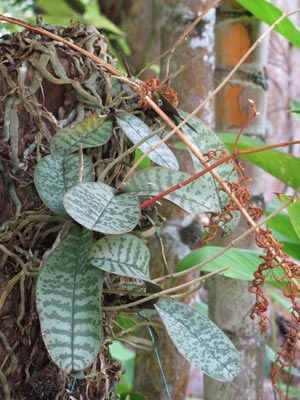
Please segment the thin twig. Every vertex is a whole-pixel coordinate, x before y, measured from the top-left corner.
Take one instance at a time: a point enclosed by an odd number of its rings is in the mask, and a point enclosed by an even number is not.
[[[78,182],[79,184],[82,183],[83,175],[83,150],[82,143],[80,143],[79,146],[79,167],[78,178]]]
[[[209,273],[203,276],[196,278],[195,280],[184,283],[175,287],[170,288],[162,291],[158,293],[153,294],[148,297],[129,303],[118,306],[112,306],[102,307],[103,311],[115,311],[125,309],[136,306],[143,303],[162,297],[169,297],[168,294],[175,291],[179,290],[191,285],[191,283],[199,282],[199,281],[207,279],[207,278],[222,272],[230,268],[229,266],[225,266],[225,267],[219,269],[215,271]]]

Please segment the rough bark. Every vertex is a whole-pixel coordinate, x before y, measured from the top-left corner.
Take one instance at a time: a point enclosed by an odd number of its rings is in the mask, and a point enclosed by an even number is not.
[[[72,386],[72,378],[66,376],[58,369],[50,358],[43,342],[35,305],[35,283],[44,253],[52,246],[63,222],[52,214],[41,202],[34,188],[33,179],[34,169],[39,158],[49,153],[49,143],[63,121],[73,123],[75,119],[92,113],[86,105],[87,98],[96,100],[94,106],[99,108],[100,88],[104,83],[102,74],[96,69],[94,64],[46,37],[27,31],[2,38],[0,46],[0,180],[0,239],[1,243],[0,254],[0,308],[1,328],[0,355],[2,388],[0,388],[0,398],[10,399],[8,391],[15,400],[39,399],[43,400],[64,399],[68,397],[66,390]],[[78,380],[73,392],[74,398],[103,398],[107,381],[102,377],[96,381]],[[106,373],[116,383],[116,373],[122,368],[108,359],[107,349],[103,348],[101,359],[95,361],[94,371],[99,371],[105,359],[108,361]],[[91,34],[82,26],[74,26],[59,33],[77,43]],[[82,96],[80,101],[77,89],[86,85],[93,74],[98,92],[93,98],[88,91],[81,91]],[[98,41],[93,43],[104,43],[104,38],[99,34]],[[57,57],[56,62],[51,62],[50,55]],[[3,381],[5,375],[8,382]]]
[[[264,344],[254,321],[250,320],[249,313],[254,300],[248,291],[248,282],[227,279],[223,277],[217,277],[207,281],[209,300],[209,315],[230,338],[239,350],[241,357],[241,372],[232,382],[228,383],[215,381],[205,376],[205,400],[227,400],[235,399],[256,400],[263,399],[263,382]],[[261,115],[250,126],[246,128],[246,132],[257,139],[263,139],[265,133],[266,93],[267,84],[264,70],[266,63],[266,45],[261,45],[246,61],[232,79],[218,94],[215,101],[216,113],[216,131],[237,133],[249,114],[248,97],[254,100]],[[219,83],[230,70],[239,60],[259,36],[261,32],[261,23],[253,17],[243,11],[235,2],[223,0],[220,4],[217,14],[217,19],[215,32],[216,44],[216,82]],[[255,167],[248,165],[245,172],[246,176],[251,176],[253,180],[250,186],[254,202],[259,206],[263,206],[264,183],[260,178],[260,173]],[[250,237],[241,246],[245,248],[253,248],[254,244]],[[247,226],[242,220],[238,231],[242,232]]]
[[[175,51],[170,67],[170,77],[199,54],[202,55],[185,70],[170,82],[171,86],[177,91],[179,102],[179,108],[189,111],[193,110],[208,93],[212,86],[213,29],[214,19],[214,12],[211,16],[204,19],[181,46]],[[211,1],[186,1],[179,6],[177,1],[167,0],[164,4],[162,19],[161,36],[162,45],[161,53],[170,48],[186,28],[196,17],[199,12],[209,5]],[[189,364],[177,351],[165,332],[161,332],[157,343],[158,351],[171,395],[172,400],[181,400],[185,398],[190,368]],[[162,231],[162,237],[169,267],[172,271],[178,262],[191,249],[180,240],[180,229],[192,219],[174,206],[164,206],[160,211],[167,219]],[[146,395],[150,399],[168,399],[154,352],[148,353],[138,351],[136,356],[135,377],[134,388]],[[158,255],[157,241],[151,242],[152,254],[156,254],[151,263],[151,269],[155,274],[162,270],[162,260]],[[191,171],[190,161],[185,152],[177,155],[181,161],[181,168],[187,171]],[[212,114],[211,109],[207,108],[202,115],[208,123],[212,123]],[[162,77],[164,74],[164,59],[162,63]],[[186,302],[192,303],[194,299],[185,299]],[[187,280],[192,278],[188,275]]]

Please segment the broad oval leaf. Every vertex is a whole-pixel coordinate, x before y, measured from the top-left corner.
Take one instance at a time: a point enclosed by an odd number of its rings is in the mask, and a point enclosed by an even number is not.
[[[154,167],[143,170],[131,176],[127,181],[123,190],[127,192],[133,193],[138,196],[154,196],[175,185],[185,180],[191,176],[185,173],[158,167]],[[183,187],[178,189],[171,193],[165,196],[165,198],[174,203],[188,212],[193,213],[220,211],[218,195],[214,187],[208,185],[205,178],[204,179],[200,178]]]
[[[216,150],[218,149],[227,151],[227,149],[223,142],[219,139],[217,135],[208,128],[202,121],[195,117],[191,117],[187,123],[182,126],[182,131],[194,146],[202,153],[206,153],[212,150]],[[231,163],[224,163],[221,165],[214,169],[224,181],[237,182],[238,179],[236,171],[234,171]],[[228,196],[224,191],[219,192],[220,185],[209,172],[206,177],[208,184],[215,188],[219,198],[219,204],[220,208],[228,204],[230,200]],[[240,219],[240,213],[236,212],[233,212],[233,219],[223,225],[222,227],[224,231],[224,236],[230,235],[238,226]],[[203,170],[204,168],[200,161],[191,153],[196,173],[197,172]],[[189,114],[180,110],[178,110],[178,115],[173,116],[178,124],[189,115]]]
[[[142,241],[133,235],[127,234],[121,235],[106,236],[97,241],[92,247],[89,254],[89,258],[92,265],[107,272],[143,280],[150,280],[149,267],[150,254],[148,249]]]
[[[128,232],[134,229],[140,218],[140,206],[137,198],[129,194],[123,194],[119,195],[115,189],[105,184],[92,182],[94,183],[82,183],[71,188],[65,195],[63,199],[63,203],[66,210],[71,217],[80,224],[89,229],[107,234],[119,234]]]
[[[118,124],[127,137],[128,137],[133,144],[136,144],[151,134],[151,129],[140,119],[134,115],[130,114],[124,114],[116,117]],[[161,166],[176,170],[179,170],[179,165],[175,156],[173,153],[165,143],[163,143],[156,149],[147,155],[155,163]],[[145,142],[138,147],[144,153],[149,150],[158,143],[162,139],[157,135],[150,138]]]
[[[220,381],[230,381],[240,373],[240,358],[238,353],[234,346],[227,336],[209,319],[194,309],[187,305],[170,299],[161,299],[155,304],[155,308],[159,314],[172,340],[180,353],[204,373]]]
[[[69,217],[64,208],[62,201],[63,197],[67,190],[78,183],[78,175],[80,167],[79,155],[71,155],[66,157],[57,154],[53,154],[44,157],[37,163],[34,174],[34,178],[35,186],[42,201],[55,213],[64,217]],[[93,164],[89,157],[83,155],[83,174],[82,178],[83,182],[92,181],[93,179]]]
[[[100,299],[103,277],[102,271],[93,267],[88,261],[88,252],[92,243],[91,232],[76,225],[66,236],[47,259],[37,282],[36,295],[37,307],[41,325],[41,329],[45,344],[54,362],[67,373],[86,369],[93,361],[99,351],[102,339],[102,314],[100,304]]]
[[[57,132],[51,142],[51,152],[64,155],[72,153],[79,150],[79,144],[82,144],[82,148],[86,148],[100,146],[106,143],[111,138],[113,129],[111,120],[107,118],[94,115],[89,117],[88,117],[73,127],[67,127]]]

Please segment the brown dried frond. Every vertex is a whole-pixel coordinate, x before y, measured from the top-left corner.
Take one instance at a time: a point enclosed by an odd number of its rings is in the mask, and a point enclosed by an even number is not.
[[[160,81],[157,76],[153,77],[149,78],[144,82],[139,82],[140,90],[138,104],[141,108],[146,109],[151,108],[145,99],[146,96],[150,96],[151,100],[155,101],[157,90],[170,102],[172,106],[176,108],[178,104],[178,100],[176,92],[170,87],[162,85]]]
[[[298,302],[300,295],[300,287],[297,279],[300,279],[300,266],[294,263],[282,250],[282,245],[273,237],[272,232],[268,229],[259,228],[256,232],[255,236],[257,245],[262,248],[266,249],[266,254],[259,256],[265,261],[259,265],[258,269],[254,274],[254,279],[249,291],[256,295],[256,301],[252,309],[250,317],[254,319],[257,315],[260,319],[261,332],[265,333],[267,329],[268,320],[265,314],[268,307],[268,300],[263,290],[264,281],[266,277],[271,275],[273,279],[279,282],[283,282],[287,279],[287,283],[283,290],[283,295],[291,300],[291,319],[288,324],[289,330],[286,335],[286,340],[277,356],[271,375],[272,381],[278,392],[281,393],[277,385],[277,380],[282,374],[284,368],[295,364],[295,354],[300,352],[300,339],[299,335],[300,329],[300,306]]]
[[[215,160],[215,161],[220,159],[224,159],[228,154],[227,150],[223,149],[218,149],[214,150],[211,150],[205,153],[202,155],[206,157],[208,162],[212,161],[210,160]]]

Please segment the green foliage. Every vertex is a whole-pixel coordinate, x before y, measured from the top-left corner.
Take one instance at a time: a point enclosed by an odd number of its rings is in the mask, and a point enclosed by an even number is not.
[[[300,169],[300,159],[289,154],[287,154],[277,150],[266,150],[266,151],[248,154],[239,157],[249,161],[258,166],[288,185],[295,189],[300,186],[300,175],[293,172]],[[246,136],[242,136],[239,140],[238,145],[238,150],[243,150],[256,149],[254,148],[265,146],[265,143],[260,141],[255,140]],[[225,143],[231,153],[233,151],[234,143],[236,138],[236,134],[224,133],[218,133],[219,138]]]
[[[105,184],[92,182],[79,184],[71,188],[65,195],[63,199],[64,206],[69,215],[76,221],[87,228],[93,230],[107,234],[118,234],[128,232],[134,229],[138,222],[140,217],[140,209],[138,201],[135,197],[129,194],[124,194],[118,195],[117,190]]]
[[[124,36],[124,32],[120,29],[111,21],[100,12],[97,0],[90,0],[86,1],[80,0],[71,2],[66,0],[61,0],[55,3],[55,6],[50,2],[46,0],[36,0],[36,6],[42,13],[43,19],[46,24],[56,24],[64,26],[68,26],[71,21],[75,22],[79,20],[86,24],[95,26],[101,30],[105,30],[120,36]]]
[[[139,145],[139,149],[144,153],[151,149],[159,143],[161,139],[158,135],[153,135],[151,130],[143,121],[132,114],[124,114],[116,117],[120,127],[132,143],[136,144],[142,141],[145,142]],[[177,170],[179,169],[179,165],[175,156],[166,144],[162,143],[153,151],[150,152],[148,156],[152,161],[161,166],[172,169]]]
[[[206,263],[202,268],[203,271],[209,272],[216,271],[228,265],[230,268],[221,274],[229,278],[246,280],[251,281],[253,280],[254,273],[257,269],[257,267],[261,262],[260,255],[263,254],[253,250],[235,249],[231,248],[217,258]],[[176,268],[176,273],[185,270],[203,262],[217,255],[222,252],[223,248],[218,246],[206,246],[206,247],[192,251],[180,261]],[[266,277],[266,283],[280,289],[284,286],[284,282],[277,282],[274,278]],[[273,275],[279,274],[278,270],[274,270]]]
[[[180,353],[192,363],[206,374],[216,379],[223,381],[231,381],[240,372],[240,359],[237,351],[229,339],[214,323],[191,307],[185,304],[169,299],[161,299],[155,304],[155,308],[159,314],[172,340]]]
[[[242,6],[262,21],[266,22],[267,24],[271,25],[283,14],[282,11],[269,2],[265,0],[235,0]],[[275,28],[275,30],[285,37],[289,42],[298,47],[300,47],[300,32],[293,24],[288,18],[286,18],[278,24]]]
[[[300,239],[300,202],[298,198],[296,201],[291,204],[290,203],[287,207],[287,211],[291,222],[298,239]],[[283,194],[280,194],[279,197],[281,202],[283,203],[288,202],[290,198],[291,197]]]
[[[185,135],[197,150],[204,154],[214,150],[216,150],[227,153],[227,149],[223,141],[202,122],[202,121],[195,117],[192,117],[187,124],[183,125],[182,130]],[[229,197],[225,192],[219,191],[219,184],[212,175],[206,174],[205,178],[208,186],[214,189],[218,200],[220,209],[229,202]],[[215,170],[222,178],[229,182],[237,182],[237,173],[233,169],[231,164],[225,163],[217,167]],[[240,220],[240,216],[238,212],[232,211],[233,219],[226,223],[221,225],[224,231],[224,236],[230,235],[237,227]],[[193,153],[189,150],[194,164],[195,172],[202,171],[204,167],[201,162],[197,159]],[[189,115],[181,110],[178,110],[178,114],[175,118],[176,122],[179,123]]]
[[[34,179],[36,188],[43,202],[55,213],[64,217],[68,217],[68,216],[62,203],[63,197],[69,188],[77,184],[80,165],[80,161],[78,155],[73,155],[65,157],[57,154],[51,154],[41,159],[37,165],[35,170]],[[87,182],[93,180],[93,165],[89,157],[85,156],[83,158],[83,172],[82,181]]]
[[[96,356],[100,348],[102,335],[101,325],[102,315],[100,304],[100,294],[102,286],[102,272],[89,264],[87,256],[92,242],[91,232],[77,226],[72,229],[47,258],[37,282],[36,297],[41,326],[46,346],[55,363],[61,368],[67,372],[79,371],[87,368]]]
[[[123,393],[127,394],[131,391],[133,380],[134,372],[134,368],[135,352],[125,347],[122,343],[118,341],[114,341],[109,347],[110,355],[121,363],[125,370],[125,374],[123,374],[121,380],[118,384],[118,393],[122,394]]]
[[[90,250],[89,257],[91,264],[96,267],[108,272],[137,279],[146,280],[150,280],[149,266],[150,254],[148,249],[140,239],[132,235],[127,234],[125,235],[120,235],[106,236],[97,241]]]
[[[299,239],[295,232],[289,216],[286,210],[283,210],[268,221],[268,228],[272,229],[273,234],[276,239],[280,241],[283,246],[283,251],[288,254],[292,257],[296,259],[300,259]],[[267,216],[279,208],[280,204],[280,200],[276,200],[266,205],[266,214]]]
[[[157,167],[145,169],[131,176],[127,181],[124,187],[124,191],[131,193],[137,196],[154,196],[175,185],[185,180],[191,176],[187,173],[174,171],[169,169]],[[177,205],[183,209],[190,213],[197,213],[213,211],[219,212],[220,208],[218,199],[218,195],[214,187],[210,186],[206,181],[207,174],[205,176],[192,182],[189,184],[165,196],[165,198]]]
[[[66,155],[74,152],[78,152],[79,144],[81,144],[83,149],[86,148],[94,147],[103,145],[108,142],[112,135],[112,120],[94,115],[85,119],[72,128],[68,127],[59,131],[53,138],[51,142],[51,152],[63,155]]]
[[[80,144],[93,154],[93,149],[106,145],[112,136],[113,126],[111,120],[92,115],[75,126],[64,128],[55,135],[50,146],[51,154],[41,159],[35,169],[35,183],[41,198],[55,214],[71,218],[84,227],[75,226],[48,258],[38,281],[37,297],[39,302],[38,309],[46,345],[54,361],[67,372],[83,370],[90,364],[99,347],[100,335],[90,344],[99,312],[98,301],[90,302],[87,311],[96,315],[93,322],[76,308],[77,298],[81,299],[94,271],[95,277],[102,271],[119,276],[146,281],[148,292],[160,292],[161,288],[151,282],[149,267],[150,254],[146,244],[134,235],[136,226],[141,223],[141,210],[137,196],[145,197],[156,195],[188,178],[188,174],[177,171],[178,163],[174,155],[165,143],[149,154],[151,160],[165,167],[147,168],[131,176],[121,190],[110,185],[93,181],[93,167],[89,155],[83,155],[83,165],[80,165],[80,158],[77,152]],[[222,380],[231,380],[237,372],[239,367],[237,354],[227,338],[217,330],[207,318],[189,308],[181,307],[179,302],[170,304],[164,300],[157,308],[173,339],[181,352],[205,372]],[[183,187],[178,186],[176,190],[165,197],[190,213],[209,212],[221,212],[221,199],[213,179],[207,174],[201,178]],[[159,136],[155,135],[148,139],[152,132],[149,126],[139,118],[131,114],[121,114],[116,116],[116,122],[129,139],[144,153],[160,142]],[[209,327],[215,338],[209,353],[200,333],[194,337],[187,326],[187,343],[194,341],[196,347],[190,352],[186,350],[174,332],[175,321],[180,324],[187,315],[192,316],[194,322],[199,330]],[[74,328],[69,330],[69,336],[57,329],[55,317],[60,313],[60,307],[64,307]],[[216,136],[210,132],[205,135],[205,150],[216,146],[225,147]],[[194,130],[199,129],[209,132],[197,119],[192,119],[193,129],[190,135],[196,146],[201,149],[201,141],[194,136]],[[219,174],[228,180],[237,178],[227,166],[218,168]],[[79,323],[82,314],[87,335],[86,339],[76,324]],[[103,236],[96,241],[92,241],[91,231],[100,232]],[[99,286],[100,279],[95,279],[91,287],[92,294]],[[66,298],[52,301],[51,296],[56,298],[63,297],[63,287],[69,287],[66,291]],[[218,343],[216,357],[211,359],[212,348]],[[85,348],[90,348],[90,359],[84,353]],[[168,315],[169,306],[172,310],[173,323]],[[228,350],[228,358],[224,359],[221,353]],[[82,178],[83,182],[79,182],[79,171],[83,171]],[[195,166],[200,170],[200,165],[194,158]],[[223,361],[229,362],[225,368],[221,367]],[[60,284],[51,284],[60,278]],[[208,353],[210,361],[202,355]],[[77,343],[73,347],[69,343]],[[197,346],[204,346],[202,350]]]

